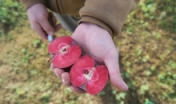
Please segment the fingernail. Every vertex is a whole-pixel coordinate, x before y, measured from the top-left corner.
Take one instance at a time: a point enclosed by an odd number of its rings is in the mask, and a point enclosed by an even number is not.
[[[62,77],[62,82],[65,83],[65,81]]]
[[[62,78],[60,76],[56,74],[57,77],[60,78]]]
[[[55,73],[55,74],[58,78],[62,78],[58,75],[57,69],[53,69]]]
[[[68,87],[69,86],[72,84],[66,80],[65,81],[62,77],[62,81],[64,85]]]

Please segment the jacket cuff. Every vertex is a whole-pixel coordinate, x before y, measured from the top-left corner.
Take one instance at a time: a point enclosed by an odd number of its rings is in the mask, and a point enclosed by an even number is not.
[[[82,19],[81,21],[89,22],[93,22],[98,25],[108,30],[111,34],[116,35],[118,35],[121,31],[123,25],[127,16],[130,12],[136,5],[139,0],[110,0],[112,1],[104,0],[86,0],[84,5],[79,11],[80,16]],[[83,19],[88,17],[92,19]],[[97,20],[98,22],[94,21]],[[107,28],[108,27],[110,28]]]
[[[87,22],[95,24],[103,28],[109,32],[112,37],[113,35],[112,29],[107,25],[107,24],[100,20],[90,16],[85,16],[81,18],[78,22],[78,24],[80,24],[84,22]]]
[[[20,0],[20,1],[23,5],[25,9],[26,10],[32,6],[33,5],[39,3],[46,4],[44,0]]]

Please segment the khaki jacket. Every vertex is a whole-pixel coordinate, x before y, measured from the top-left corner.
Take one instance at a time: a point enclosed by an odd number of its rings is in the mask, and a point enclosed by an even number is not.
[[[116,35],[120,33],[121,30],[125,20],[128,14],[135,8],[139,1],[140,0],[20,0],[20,1],[24,6],[26,10],[33,5],[37,3],[43,3],[47,7],[53,11],[60,14],[69,14],[72,16],[81,17],[80,21],[77,23],[79,24],[83,22],[87,22],[96,24],[105,29],[112,35]]]

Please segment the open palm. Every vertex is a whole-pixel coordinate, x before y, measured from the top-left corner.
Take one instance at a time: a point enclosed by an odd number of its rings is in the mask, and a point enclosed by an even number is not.
[[[94,58],[94,59],[100,63],[104,64],[107,66],[109,73],[110,79],[113,85],[117,88],[122,91],[126,91],[128,88],[124,81],[123,80],[120,74],[119,64],[118,63],[118,59],[119,55],[117,50],[110,35],[107,31],[100,27],[96,25],[89,23],[83,23],[81,24],[80,24],[72,35],[72,37],[79,45],[82,49],[84,53],[88,54]],[[80,89],[75,87],[70,84],[70,80],[69,73],[65,72],[61,69],[55,68],[54,70],[56,74],[57,75],[61,77],[62,77],[64,84],[68,86],[74,91],[80,93],[78,92],[82,92]]]

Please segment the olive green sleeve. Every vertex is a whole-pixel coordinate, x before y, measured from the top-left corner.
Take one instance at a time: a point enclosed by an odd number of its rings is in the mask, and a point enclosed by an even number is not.
[[[23,5],[26,10],[33,5],[39,3],[46,4],[45,0],[20,0],[20,1]]]
[[[120,33],[125,20],[130,11],[132,11],[136,6],[139,1],[140,0],[86,0],[84,6],[80,9],[79,13],[81,17],[81,21],[80,19],[79,24],[83,22],[88,22],[96,24],[105,29],[112,35],[116,35]]]
[[[128,14],[135,8],[139,1],[140,0],[20,0],[21,2],[27,10],[30,6],[31,6],[37,3],[43,3],[47,7],[53,11],[57,13],[64,14],[69,14],[72,16],[78,16],[78,14],[81,18],[78,24],[85,22],[93,23],[107,30],[112,36],[120,33],[123,25]]]
[[[83,7],[85,0],[20,0],[20,1],[25,8],[26,10],[31,7],[31,6],[35,4],[40,3],[44,4],[46,7],[54,12],[61,14],[70,14],[72,16],[76,16],[80,15],[78,13],[81,7]]]

